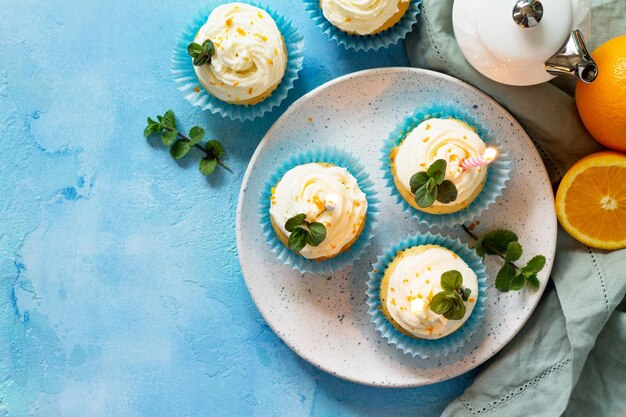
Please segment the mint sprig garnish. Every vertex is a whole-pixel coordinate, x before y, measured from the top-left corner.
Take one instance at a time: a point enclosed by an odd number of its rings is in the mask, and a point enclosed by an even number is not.
[[[209,140],[202,145],[201,143],[205,135],[205,130],[198,126],[193,126],[186,137],[177,128],[175,115],[172,110],[167,110],[164,115],[157,116],[157,122],[148,116],[147,121],[147,125],[144,130],[144,137],[149,137],[156,134],[161,134],[161,140],[164,145],[170,147],[170,153],[173,158],[178,160],[186,156],[194,146],[204,152],[205,156],[199,161],[199,170],[203,176],[211,175],[219,165],[231,172],[230,168],[224,164],[221,160],[225,153],[223,145],[218,140]]]
[[[523,248],[519,241],[518,237],[514,232],[504,229],[495,230],[478,238],[470,229],[463,225],[463,229],[471,236],[477,240],[475,248],[477,254],[483,257],[486,255],[496,255],[500,257],[504,260],[504,264],[498,272],[496,276],[495,286],[499,290],[504,292],[521,290],[527,284],[532,287],[539,287],[539,281],[537,275],[544,267],[546,262],[545,256],[541,255],[537,255],[531,258],[525,266],[520,267],[514,263],[521,258],[523,252]]]
[[[193,42],[188,45],[187,51],[188,55],[192,57],[194,66],[200,66],[211,63],[211,59],[215,52],[215,45],[211,40],[207,39],[201,45],[197,43]]]
[[[303,249],[306,245],[317,246],[326,238],[326,228],[322,223],[316,222],[312,222],[310,223],[306,221],[306,214],[302,213],[287,220],[285,224],[285,229],[291,233],[288,239],[288,248],[296,253]]]
[[[444,180],[447,166],[446,160],[442,159],[438,159],[430,165],[427,170],[418,172],[411,177],[410,182],[411,191],[415,196],[415,200],[418,206],[424,208],[430,207],[436,201],[447,204],[457,199],[458,192],[452,180]]]
[[[464,302],[468,300],[471,293],[470,288],[462,288],[463,279],[461,273],[456,270],[451,270],[442,274],[440,283],[443,290],[432,297],[429,304],[429,308],[434,312],[441,315],[450,320],[460,320],[465,316],[466,310]]]

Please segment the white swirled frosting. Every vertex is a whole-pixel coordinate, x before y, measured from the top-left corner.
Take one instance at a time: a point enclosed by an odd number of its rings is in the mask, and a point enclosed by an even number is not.
[[[325,166],[315,163],[310,163],[297,166],[287,171],[273,190],[271,203],[270,214],[275,224],[287,237],[291,234],[285,229],[285,224],[288,219],[300,213],[306,213],[308,222],[320,222],[326,226],[327,233],[326,237],[318,247],[306,245],[299,253],[306,258],[313,259],[325,257],[331,257],[337,254],[357,236],[365,219],[368,205],[365,194],[361,191],[356,180],[345,168],[334,166]]]
[[[320,4],[324,17],[335,26],[348,33],[355,33],[361,35],[367,35],[372,33],[380,28],[400,10],[399,3],[405,3],[411,0],[321,0]]]
[[[480,156],[486,150],[486,145],[473,129],[466,124],[455,119],[441,119],[433,118],[420,123],[415,129],[410,132],[399,147],[395,160],[397,178],[406,189],[410,190],[410,179],[417,171],[425,171],[436,159],[443,159],[447,161],[447,169],[445,179],[452,181],[456,186],[458,193],[457,199],[448,205],[457,204],[470,198],[476,189],[480,187],[487,173],[485,166],[466,170],[459,167],[459,163],[466,158]],[[447,205],[437,201],[432,206],[442,206]]]
[[[420,338],[435,339],[448,335],[458,329],[469,317],[475,305],[475,301],[478,294],[478,284],[476,275],[463,260],[454,253],[444,248],[433,245],[421,253],[410,253],[411,250],[406,251],[404,256],[398,261],[389,279],[386,297],[386,307],[389,314],[401,327],[409,333]],[[463,277],[463,288],[469,288],[471,292],[467,302],[465,302],[466,310],[465,316],[460,320],[450,320],[430,310],[429,305],[430,299],[443,289],[440,284],[442,273],[455,269],[460,272]]]
[[[243,3],[229,3],[215,8],[195,37],[195,42],[201,44],[209,38],[215,44],[215,50],[210,65],[194,66],[198,79],[210,93],[221,100],[233,103],[249,101],[263,95],[280,83],[285,72],[287,57],[283,38],[275,22],[269,14],[262,9]]]

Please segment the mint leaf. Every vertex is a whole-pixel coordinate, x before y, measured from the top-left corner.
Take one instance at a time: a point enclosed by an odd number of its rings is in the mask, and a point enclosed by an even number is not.
[[[437,186],[437,200],[443,204],[447,204],[456,200],[458,193],[457,189],[453,182],[449,180],[444,180]]]
[[[542,255],[538,255],[529,260],[526,266],[522,268],[522,273],[528,277],[536,274],[544,268],[546,261],[546,257]]]
[[[200,171],[202,175],[207,176],[212,174],[215,170],[217,166],[217,160],[213,158],[205,158],[207,157],[203,158],[199,161],[199,171]]]
[[[442,315],[448,312],[452,308],[454,304],[455,294],[453,291],[442,291],[434,295],[430,301],[429,306],[430,309],[437,314],[441,314]]]
[[[188,55],[194,58],[201,54],[202,47],[200,44],[193,42],[188,45],[187,51]]]
[[[499,229],[488,233],[479,238],[476,247],[476,251],[480,256],[484,256],[484,254],[496,255],[498,251],[504,254],[508,248],[508,244],[515,241],[519,241],[517,235],[511,231],[503,229]]]
[[[204,129],[198,126],[193,126],[189,132],[190,143],[192,146],[197,144],[201,142],[201,141],[204,137],[205,133]]]
[[[540,283],[538,279],[537,275],[532,275],[530,276],[526,276],[526,280],[531,287],[538,288],[540,285]]]
[[[178,160],[184,157],[188,153],[191,148],[190,144],[186,141],[181,139],[175,142],[170,149],[170,153],[173,158],[177,160]]]
[[[451,271],[444,272],[441,276],[441,285],[444,290],[454,291],[462,286],[463,279],[461,273],[456,270],[449,270]]]
[[[203,43],[201,47],[201,53],[208,56],[210,58],[214,55],[215,51],[215,47],[213,42],[209,39],[208,39],[203,42]]]
[[[296,226],[300,225],[304,222],[306,218],[306,214],[305,213],[301,213],[301,214],[296,215],[287,220],[285,224],[285,229],[289,232],[293,232]]]
[[[510,290],[516,291],[520,290],[524,287],[525,283],[525,276],[522,274],[518,274],[511,278],[509,286]]]
[[[177,132],[176,130],[172,131],[167,130],[162,133],[161,139],[164,146],[172,146],[176,140],[177,138]]]
[[[175,116],[172,110],[168,110],[163,116],[161,122],[164,128],[171,129],[173,130],[176,129],[176,123]]]
[[[463,291],[462,297],[463,301],[467,301],[468,300],[470,295],[471,295],[471,289],[467,288],[466,287]]]
[[[211,140],[206,142],[204,146],[207,151],[209,155],[215,157],[216,159],[220,159],[224,154],[225,150],[223,146],[219,141],[215,140]]]
[[[160,124],[149,117],[147,119],[147,125],[145,129],[144,130],[144,137],[148,137],[161,131],[162,129],[161,125]]]
[[[461,297],[458,293],[455,293],[455,300],[451,309],[450,309],[445,313],[443,315],[446,319],[451,320],[460,320],[465,316],[466,308]]]
[[[517,272],[515,267],[509,263],[507,261],[499,271],[496,276],[495,285],[497,289],[504,292],[508,292],[511,288],[511,281],[515,276]]]
[[[429,186],[430,180],[415,191],[415,200],[418,206],[423,208],[430,207],[436,201],[437,193],[436,187],[433,192],[429,191]]]
[[[447,164],[446,160],[442,159],[438,159],[430,165],[427,171],[427,175],[434,180],[437,185],[441,184],[445,177],[446,170]]]
[[[326,237],[326,229],[324,225],[318,222],[310,223],[308,227],[309,231],[307,238],[307,244],[314,246],[318,246]]]
[[[306,230],[301,228],[296,228],[290,235],[288,239],[288,245],[289,249],[295,252],[299,252],[301,250],[305,247],[307,238],[307,234],[308,234]]]
[[[513,262],[516,261],[521,258],[523,251],[522,245],[519,242],[515,241],[509,243],[505,254],[505,261],[509,261]]]
[[[418,189],[428,182],[429,178],[427,173],[423,171],[422,171],[413,175],[410,180],[410,185],[411,191],[414,195],[416,191]]]

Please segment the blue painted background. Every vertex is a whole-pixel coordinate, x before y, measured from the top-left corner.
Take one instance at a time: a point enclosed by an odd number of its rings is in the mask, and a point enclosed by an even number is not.
[[[375,53],[354,53],[332,43],[309,22],[300,1],[264,0],[294,21],[306,40],[305,68],[284,105],[260,121],[234,124],[198,110],[182,98],[168,75],[170,52],[179,31],[201,4],[191,1],[155,0],[68,1],[46,2],[0,0],[0,357],[0,416],[56,417],[203,416],[434,416],[469,384],[472,374],[425,388],[394,390],[359,386],[324,374],[295,355],[273,334],[255,308],[245,286],[237,260],[234,224],[238,190],[248,161],[264,133],[291,102],[322,83],[349,72],[373,67],[408,65],[403,44]],[[220,170],[208,180],[197,174],[197,153],[182,162],[173,161],[157,139],[147,141],[141,136],[146,116],[161,114],[168,108],[174,109],[184,130],[197,123],[225,144],[233,174]]]

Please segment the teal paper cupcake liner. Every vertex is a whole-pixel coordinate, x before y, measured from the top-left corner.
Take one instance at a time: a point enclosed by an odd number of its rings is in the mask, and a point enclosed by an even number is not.
[[[258,103],[250,105],[238,105],[225,102],[209,94],[199,82],[193,67],[192,61],[187,52],[187,47],[194,39],[197,32],[206,22],[211,11],[224,2],[213,0],[199,12],[193,20],[180,34],[173,52],[171,71],[172,77],[178,88],[184,94],[184,98],[194,105],[229,118],[233,120],[252,120],[261,116],[279,106],[288,94],[298,76],[298,72],[302,69],[304,56],[304,41],[302,37],[287,19],[270,9],[252,2],[243,2],[264,10],[273,18],[284,39],[288,57],[285,73],[281,82],[269,97]]]
[[[259,208],[260,222],[265,237],[268,244],[278,260],[298,271],[318,274],[331,272],[349,266],[360,257],[371,242],[380,210],[380,200],[372,182],[361,164],[349,153],[334,147],[324,147],[291,155],[269,178],[260,194]],[[349,249],[330,259],[318,261],[305,258],[299,254],[291,251],[280,241],[271,224],[270,205],[271,190],[279,181],[287,171],[299,165],[317,162],[322,162],[345,168],[354,176],[361,190],[365,194],[368,205],[364,228],[359,236]]]
[[[402,206],[404,211],[410,214],[421,223],[432,226],[443,228],[478,220],[479,216],[490,207],[503,192],[509,179],[512,168],[512,163],[506,150],[498,140],[477,120],[468,112],[450,104],[439,104],[416,111],[399,124],[384,143],[381,160],[384,177],[387,186],[398,203]],[[442,214],[431,214],[416,209],[412,206],[402,197],[395,184],[390,161],[390,154],[393,148],[399,145],[406,136],[423,121],[431,118],[454,118],[462,121],[475,128],[476,132],[487,145],[495,146],[498,150],[498,157],[489,164],[488,174],[483,188],[479,195],[465,208],[454,213]]]
[[[303,0],[305,4],[305,8],[308,12],[315,25],[321,28],[322,32],[326,34],[329,38],[348,49],[353,49],[356,51],[365,50],[363,51],[376,50],[382,48],[386,48],[404,38],[412,29],[412,25],[417,22],[421,0],[412,0],[406,12],[399,22],[390,28],[380,33],[373,35],[351,35],[341,30],[332,24],[325,18],[321,9],[319,0]]]
[[[485,267],[480,257],[466,245],[455,239],[437,234],[426,233],[410,236],[385,251],[377,260],[369,274],[370,278],[367,284],[368,288],[366,292],[367,297],[368,311],[377,331],[392,345],[407,354],[424,359],[447,355],[458,350],[466,344],[479,327],[485,314],[487,294],[487,276]],[[446,248],[454,252],[465,261],[472,270],[476,273],[478,281],[478,294],[474,308],[466,322],[456,331],[439,339],[417,339],[406,335],[396,329],[383,313],[381,308],[380,293],[380,285],[386,269],[399,252],[418,245],[438,245]]]

